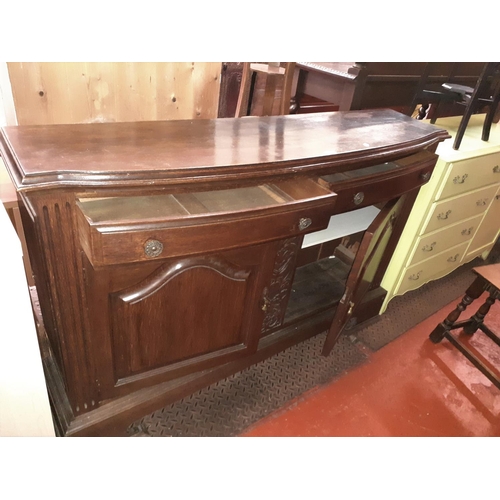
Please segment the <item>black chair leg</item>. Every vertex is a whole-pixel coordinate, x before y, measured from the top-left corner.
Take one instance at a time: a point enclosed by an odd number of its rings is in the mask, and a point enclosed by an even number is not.
[[[487,114],[484,122],[482,134],[482,141],[488,141],[489,139],[490,131],[493,120],[498,106],[500,102],[500,89],[497,88],[492,104],[489,106]]]
[[[460,146],[466,129],[471,116],[472,116],[474,110],[473,105],[472,98],[468,105],[460,122],[454,142],[453,147],[454,150],[458,150]]]

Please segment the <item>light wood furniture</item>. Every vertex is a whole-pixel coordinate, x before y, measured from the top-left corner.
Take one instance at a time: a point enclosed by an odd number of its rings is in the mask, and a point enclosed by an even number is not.
[[[251,115],[258,116],[287,115],[290,111],[290,104],[293,78],[294,74],[295,62],[279,63],[257,63],[243,62],[241,82],[236,109],[235,116],[240,117]],[[256,90],[256,77],[263,77],[262,92],[258,96]]]
[[[0,130],[0,149],[17,189],[47,338],[42,339],[45,368],[59,432],[64,435],[123,435],[135,420],[311,336],[328,330],[338,304],[349,296],[349,318],[359,322],[378,313],[385,293],[379,285],[419,189],[429,180],[436,161],[435,148],[448,132],[389,110],[376,111],[211,120],[6,127]],[[297,269],[297,261],[306,237],[336,226],[336,217],[372,207],[376,215],[358,252],[357,263],[351,267],[334,254]],[[367,269],[365,255],[377,240],[377,250]],[[341,331],[347,318],[344,314],[336,324]]]
[[[477,277],[467,289],[463,298],[454,310],[450,312],[443,322],[439,323],[431,333],[430,338],[435,344],[446,338],[500,390],[500,374],[479,352],[475,352],[467,342],[466,337],[472,335],[479,329],[496,344],[500,347],[500,337],[483,322],[495,300],[500,300],[500,264],[493,264],[472,269]],[[459,317],[473,301],[479,298],[485,292],[489,293],[486,300],[473,316],[466,320],[458,321]],[[465,340],[451,334],[451,330],[460,330],[465,334]]]
[[[221,62],[9,62],[7,64],[18,123],[22,125],[40,125],[70,123],[115,122],[146,120],[205,119],[216,117],[219,98]]]
[[[461,265],[479,256],[486,258],[498,238],[500,227],[500,129],[497,123],[492,126],[489,143],[481,140],[484,115],[473,115],[470,120],[459,151],[453,149],[453,138],[443,142],[438,148],[439,160],[430,182],[421,190],[400,241],[381,285],[388,291],[381,313],[385,310],[388,303],[393,297],[417,288],[430,281],[445,276]],[[462,117],[452,117],[438,120],[436,125],[445,128],[454,138]]]

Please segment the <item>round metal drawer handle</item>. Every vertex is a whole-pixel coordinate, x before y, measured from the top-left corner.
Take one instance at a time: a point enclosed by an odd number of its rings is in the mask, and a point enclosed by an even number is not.
[[[356,193],[353,199],[354,204],[357,205],[361,204],[363,202],[364,198],[364,194],[363,192],[360,192]]]
[[[302,218],[299,220],[298,229],[302,231],[306,229],[312,224],[312,220],[309,218]]]
[[[145,243],[144,247],[144,251],[147,257],[153,258],[158,256],[162,253],[163,249],[163,245],[160,241],[156,240],[149,240]]]
[[[429,172],[424,172],[426,173],[421,173],[420,175],[421,181],[422,179],[425,183],[426,182],[430,179],[431,175],[431,173]]]

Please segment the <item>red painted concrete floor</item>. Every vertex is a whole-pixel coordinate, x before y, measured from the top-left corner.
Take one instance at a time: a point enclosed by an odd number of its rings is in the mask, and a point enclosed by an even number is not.
[[[385,436],[500,436],[500,391],[455,348],[445,338],[440,344],[433,344],[428,338],[430,332],[457,304],[457,300],[370,356],[367,363],[354,369],[328,385],[317,388],[256,424],[246,431],[242,436]],[[467,343],[482,354],[500,372],[500,348],[478,330]],[[495,332],[500,332],[500,304],[497,300],[484,321]],[[459,319],[470,317],[483,302],[482,298],[476,300]],[[454,334],[464,342],[464,335],[455,329]]]

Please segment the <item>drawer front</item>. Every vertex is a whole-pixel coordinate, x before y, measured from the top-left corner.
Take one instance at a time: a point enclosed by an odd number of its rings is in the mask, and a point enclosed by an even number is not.
[[[412,265],[434,256],[454,246],[471,240],[480,224],[483,217],[482,214],[470,219],[466,220],[438,231],[428,234],[418,239],[413,255],[408,266]]]
[[[436,256],[407,268],[400,283],[399,288],[397,293],[401,294],[414,289],[418,288],[432,279],[446,274],[459,265],[470,242],[466,242],[449,249]]]
[[[102,254],[94,256],[94,265],[103,265],[161,259],[184,255],[192,255],[250,245],[324,229],[328,226],[331,212],[331,204],[317,206],[289,212],[207,224],[128,231],[106,232],[100,234],[101,242],[96,246],[102,250]]]
[[[354,188],[340,189],[336,190],[338,196],[336,204],[336,213],[340,213],[368,206],[381,201],[383,193],[387,193],[386,199],[394,198],[415,188],[419,187],[427,182],[432,172],[432,166],[425,166],[407,174],[392,178],[372,181],[368,183],[359,185]]]
[[[336,195],[312,179],[297,178],[258,185],[226,189],[185,193],[158,194],[121,197],[77,199],[76,206],[78,233],[81,246],[92,264],[96,266],[156,260],[179,256],[187,256],[257,244],[325,229],[334,210]]]
[[[461,221],[483,213],[487,210],[497,190],[497,186],[492,186],[472,192],[460,197],[454,198],[433,204],[427,223],[422,232],[424,234],[443,228]]]
[[[469,248],[469,253],[475,252],[476,250],[485,246],[486,245],[494,243],[500,230],[500,187],[498,191],[495,195],[487,213],[482,221],[481,225],[474,237]]]
[[[493,154],[460,161],[451,164],[448,177],[444,180],[442,190],[438,194],[437,199],[444,199],[450,197],[485,186],[500,182],[500,153]]]

